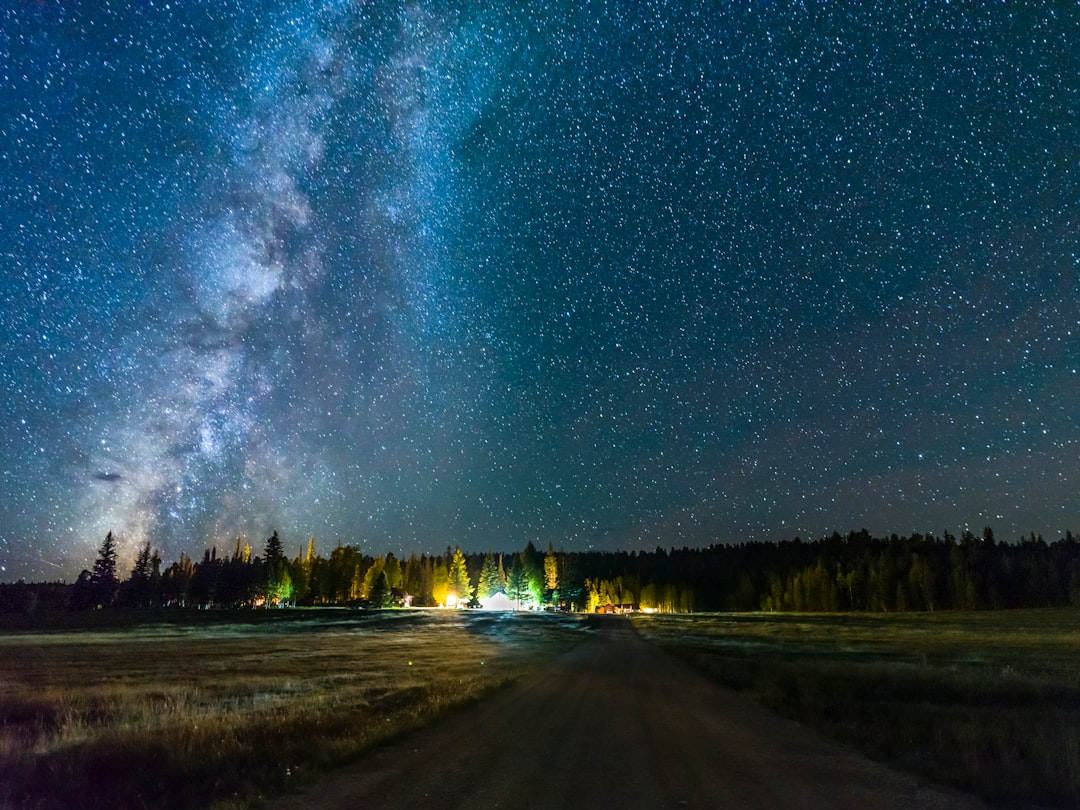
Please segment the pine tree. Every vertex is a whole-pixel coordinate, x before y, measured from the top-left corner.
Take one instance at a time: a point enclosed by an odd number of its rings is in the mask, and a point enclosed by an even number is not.
[[[264,562],[271,564],[275,564],[284,558],[283,546],[276,529],[270,538],[267,539],[264,551]]]
[[[138,553],[135,560],[131,574],[131,579],[138,580],[148,580],[150,576],[151,549],[148,541]]]
[[[525,607],[530,609],[540,603],[543,594],[542,585],[542,575],[540,571],[539,556],[531,541],[525,549],[517,555],[517,559],[507,581],[507,595],[516,602],[518,607]]]
[[[114,586],[117,581],[116,571],[117,561],[116,543],[111,530],[106,536],[99,550],[91,575],[91,582],[97,585],[103,585]]]
[[[584,582],[586,598],[585,603],[585,611],[588,613],[594,613],[597,608],[601,606],[599,592],[598,581],[588,578]]]
[[[294,567],[294,572],[298,581],[294,582],[294,590],[297,596],[297,600],[307,604],[311,603],[312,583],[312,573],[316,559],[315,550],[315,537],[311,535],[307,544],[306,555],[302,548]]]
[[[371,600],[374,587],[379,576],[385,573],[385,561],[384,557],[379,555],[366,570],[364,574],[363,583],[361,587],[361,597],[365,599]]]
[[[543,564],[544,570],[544,581],[545,595],[549,601],[557,601],[557,597],[556,592],[559,586],[558,563],[558,559],[550,543],[549,547],[545,555]]]
[[[403,575],[402,588],[413,596],[413,604],[421,604],[424,597],[423,575],[424,571],[424,562],[413,552],[403,567]]]
[[[456,548],[453,555],[449,571],[449,594],[454,596],[458,605],[463,606],[472,600],[472,589],[465,558],[460,548]]]
[[[446,567],[436,561],[434,567],[432,578],[432,596],[434,603],[438,606],[445,606],[449,592],[449,573]]]
[[[658,600],[656,587],[652,583],[648,583],[642,588],[640,598],[640,607],[644,610],[656,610]]]
[[[265,602],[266,607],[283,605],[292,595],[292,580],[289,574],[282,542],[276,529],[270,538],[266,541],[263,564],[264,568]]]
[[[117,562],[116,542],[111,531],[106,536],[100,548],[92,570],[85,579],[85,594],[79,598],[95,608],[108,607],[115,599],[119,584],[116,574]]]
[[[401,563],[392,553],[387,553],[384,568],[387,578],[388,583],[391,589],[402,587],[404,578]]]
[[[392,599],[392,591],[385,571],[381,568],[371,587],[368,598],[370,604],[372,608],[381,609],[390,607]]]
[[[282,564],[278,576],[271,582],[271,589],[268,593],[268,604],[272,603],[280,607],[286,605],[292,598],[294,590],[293,582],[290,574],[287,565]]]
[[[130,576],[127,582],[121,586],[120,601],[124,606],[141,608],[148,606],[151,600],[151,583],[153,559],[149,542],[148,541],[136,556]],[[158,558],[158,565],[160,565],[160,558]]]
[[[518,555],[518,559],[526,564],[530,578],[535,581],[538,587],[542,588],[542,576],[543,564],[542,557],[532,541],[529,541],[526,546]]]
[[[507,583],[507,596],[513,601],[515,609],[531,609],[536,602],[535,583],[528,565],[524,560],[519,558],[517,563],[510,572]]]
[[[502,590],[503,584],[500,579],[498,565],[494,555],[489,551],[484,558],[477,588],[477,595],[481,602],[489,599],[495,594]]]
[[[420,563],[419,580],[419,588],[415,595],[420,604],[427,605],[437,605],[438,603],[434,597],[435,573],[435,562],[433,558],[424,555],[421,559]]]

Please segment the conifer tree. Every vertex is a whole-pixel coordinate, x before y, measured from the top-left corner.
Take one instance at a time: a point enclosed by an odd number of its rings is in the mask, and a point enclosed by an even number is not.
[[[149,541],[137,554],[128,581],[121,586],[120,602],[126,607],[147,607],[151,600],[151,580],[154,564]],[[159,557],[156,565],[161,565]]]
[[[434,596],[435,574],[435,560],[425,555],[421,559],[420,563],[419,582],[419,588],[416,594],[420,604],[431,605],[437,605],[438,603]]]
[[[271,584],[272,589],[269,593],[268,604],[272,603],[278,606],[284,606],[291,600],[294,590],[292,579],[287,566],[283,562],[280,566],[280,571],[278,575]]]
[[[484,558],[477,587],[477,595],[481,602],[489,599],[504,588],[500,578],[498,564],[493,554],[490,550]]]
[[[500,584],[499,590],[503,590],[505,592],[508,586],[508,576],[504,566],[503,555],[499,553],[498,562],[498,577]]]
[[[276,530],[275,530],[270,538],[267,539],[264,551],[264,561],[268,564],[275,564],[284,558],[284,553],[282,543]]]
[[[385,558],[380,554],[365,571],[361,593],[361,597],[365,599],[371,600],[373,591],[379,576],[385,573]]]
[[[528,578],[525,571],[525,567],[520,561],[512,568],[507,581],[507,595],[512,600],[515,609],[523,608],[527,608],[529,604],[529,597]]]
[[[422,603],[424,589],[423,584],[424,562],[413,552],[403,567],[402,580],[402,588],[413,596],[413,604]]]
[[[265,607],[280,606],[291,598],[293,589],[291,577],[289,573],[282,542],[276,530],[266,542],[263,563],[265,575]]]
[[[550,543],[543,562],[544,572],[544,586],[545,596],[547,600],[554,603],[558,601],[558,597],[557,590],[559,586],[558,559]]]
[[[372,608],[381,609],[387,608],[391,606],[392,591],[385,570],[380,570],[371,587],[368,598],[370,604]]]
[[[98,555],[91,573],[91,581],[95,584],[115,585],[117,581],[116,571],[117,561],[116,543],[111,530],[106,536],[98,551]]]
[[[387,553],[385,561],[384,569],[390,589],[401,588],[403,584],[404,578],[402,567],[400,561],[391,553]]]
[[[452,558],[449,571],[448,594],[455,597],[459,605],[464,605],[472,599],[472,588],[465,558],[460,548],[456,548]]]
[[[117,559],[116,542],[111,530],[106,536],[98,552],[98,556],[88,578],[88,584],[93,603],[98,607],[106,607],[110,605],[115,597],[119,583],[116,573]]]
[[[432,596],[434,603],[438,606],[445,606],[449,592],[449,573],[446,567],[435,561],[432,579]]]

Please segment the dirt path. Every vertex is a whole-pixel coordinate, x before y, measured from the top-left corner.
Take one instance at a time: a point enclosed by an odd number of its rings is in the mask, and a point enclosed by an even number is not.
[[[597,633],[550,667],[479,706],[405,738],[304,790],[268,806],[275,808],[363,808],[404,807],[489,809],[494,808],[769,808],[905,808],[980,808],[976,801],[889,770],[770,713],[711,682],[686,665],[640,639],[626,619],[596,617]]]

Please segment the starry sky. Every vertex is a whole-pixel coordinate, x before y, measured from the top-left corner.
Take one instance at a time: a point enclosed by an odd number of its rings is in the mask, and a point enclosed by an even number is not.
[[[634,549],[821,536],[865,527],[876,534],[994,529],[1000,540],[1080,528],[1080,5],[1074,3],[864,3],[547,0],[538,3],[360,0],[80,3],[14,1],[0,9],[0,468],[0,579],[74,579],[111,529],[121,538],[121,565],[147,540],[169,561],[245,537],[257,551],[275,528],[292,554],[313,534],[322,553],[345,541],[374,554],[523,548]]]

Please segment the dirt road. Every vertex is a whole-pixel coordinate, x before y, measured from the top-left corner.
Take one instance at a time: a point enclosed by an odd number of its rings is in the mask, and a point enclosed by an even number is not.
[[[626,619],[597,617],[595,634],[550,667],[488,701],[446,721],[413,734],[306,789],[269,806],[277,808],[541,808],[749,808],[859,808],[931,808],[976,810],[978,802],[879,766],[856,753],[826,741],[712,683],[696,671],[640,639]]]

